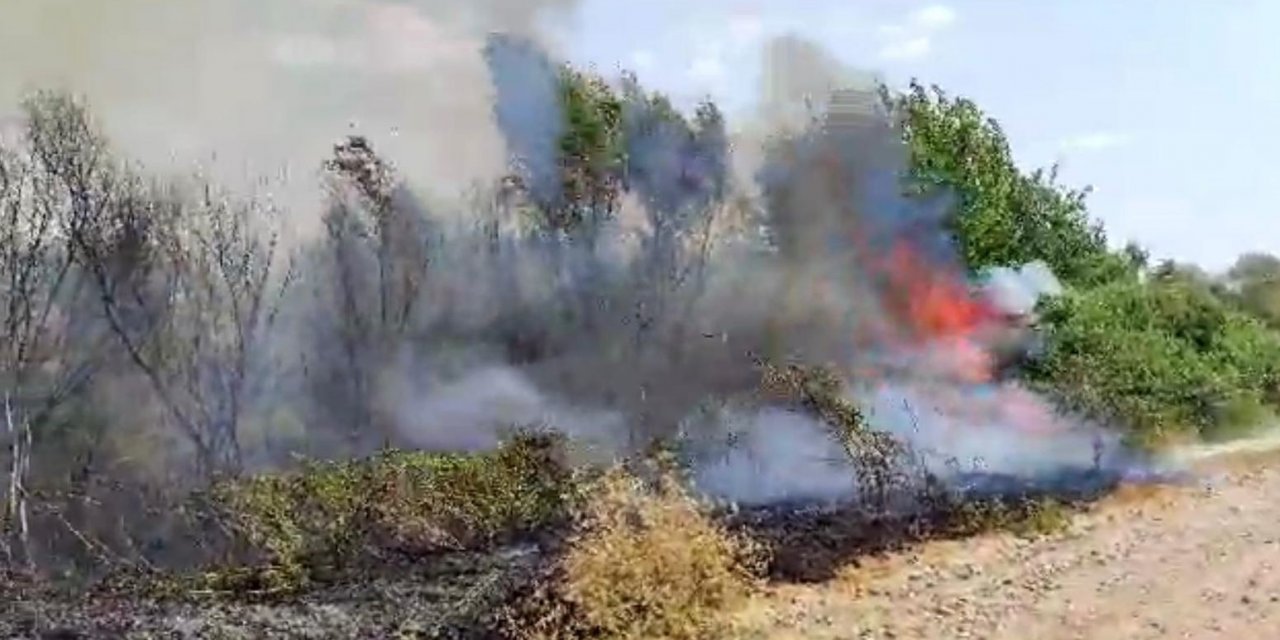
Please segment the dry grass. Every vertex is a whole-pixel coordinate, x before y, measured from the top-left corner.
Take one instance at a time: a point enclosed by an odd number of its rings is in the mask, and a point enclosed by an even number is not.
[[[625,471],[614,470],[596,483],[582,512],[578,529],[558,564],[553,585],[525,604],[516,635],[532,639],[595,638],[624,639],[657,638],[677,640],[722,637],[728,623],[727,614],[745,602],[755,587],[764,562],[759,547],[749,539],[732,534],[708,515],[705,506],[688,494],[676,477],[666,472],[652,487]]]

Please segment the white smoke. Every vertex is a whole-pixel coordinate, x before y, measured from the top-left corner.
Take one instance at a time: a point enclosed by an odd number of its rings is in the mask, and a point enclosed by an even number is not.
[[[298,233],[314,230],[319,209],[318,166],[335,140],[348,133],[368,135],[411,178],[424,180],[437,197],[452,198],[477,181],[490,181],[507,167],[504,142],[491,116],[493,90],[482,54],[485,35],[494,30],[520,32],[552,47],[551,30],[566,23],[578,0],[4,0],[0,19],[0,123],[14,116],[21,97],[36,89],[66,90],[84,96],[121,153],[153,170],[187,172],[198,164],[217,182],[241,190],[269,191],[289,210]]]
[[[743,505],[757,505],[788,501],[836,501],[853,496],[857,486],[856,472],[841,444],[833,437],[831,428],[810,417],[781,409],[768,408],[758,411],[729,411],[720,417],[725,434],[731,441],[721,443],[697,463],[693,471],[694,486],[707,494]]]
[[[994,267],[984,271],[981,290],[996,304],[1007,313],[1018,315],[1029,315],[1042,297],[1060,295],[1064,289],[1047,264],[1041,261],[1034,261],[1020,267]]]

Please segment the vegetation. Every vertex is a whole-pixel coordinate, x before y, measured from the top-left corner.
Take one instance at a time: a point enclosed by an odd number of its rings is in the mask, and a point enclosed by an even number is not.
[[[680,478],[669,472],[660,472],[654,488],[633,475],[615,468],[594,483],[577,518],[578,526],[556,568],[556,579],[513,617],[515,636],[535,638],[656,638],[689,639],[719,636],[727,626],[724,614],[743,604],[764,569],[761,547],[748,537],[730,531],[711,518],[711,510],[688,492]]]
[[[1246,255],[1222,278],[1194,272],[1167,262],[1151,268],[1145,251],[1131,245],[1119,251],[1109,249],[1103,227],[1086,216],[1085,192],[1062,187],[1055,180],[1056,170],[1024,172],[1015,167],[1003,130],[971,101],[915,84],[904,95],[885,98],[902,120],[913,157],[909,186],[924,196],[943,190],[958,200],[949,225],[970,269],[1043,260],[1070,289],[1066,296],[1044,301],[1041,323],[1047,334],[1048,354],[1027,370],[1029,380],[1073,409],[1126,429],[1132,441],[1149,447],[1192,438],[1223,438],[1266,424],[1277,403],[1275,374],[1280,337],[1272,309],[1277,290],[1277,259],[1266,255]]]
[[[0,492],[0,567],[25,579],[69,576],[123,589],[123,578],[140,576],[157,603],[201,597],[295,602],[393,566],[438,567],[462,556],[532,545],[519,585],[480,608],[506,611],[506,632],[521,637],[693,638],[717,636],[722,613],[743,601],[762,578],[799,555],[696,498],[678,473],[632,471],[574,460],[572,442],[546,431],[514,431],[495,449],[440,451],[397,449],[397,404],[410,402],[386,391],[385,377],[422,351],[447,361],[451,345],[481,334],[512,362],[536,364],[592,339],[595,327],[627,326],[587,346],[643,373],[653,360],[684,365],[699,345],[690,317],[712,269],[713,237],[729,214],[748,215],[733,199],[725,119],[710,101],[687,116],[629,76],[617,87],[588,72],[555,69],[551,92],[558,105],[553,159],[540,158],[536,139],[493,195],[491,213],[463,249],[441,247],[439,226],[367,139],[350,137],[325,164],[328,201],[322,237],[288,255],[278,247],[275,212],[265,202],[234,198],[198,181],[156,179],[113,157],[84,104],[64,95],[41,93],[29,100],[24,139],[0,146],[0,401],[7,483]],[[1153,267],[1140,247],[1111,249],[1082,192],[1059,185],[1054,170],[1025,172],[1015,164],[1000,126],[970,102],[914,83],[905,94],[881,96],[900,121],[912,162],[902,185],[918,198],[953,198],[946,227],[969,270],[1043,260],[1069,287],[1039,308],[1047,351],[1026,369],[1025,380],[1069,409],[1125,429],[1132,442],[1153,448],[1184,439],[1231,437],[1267,421],[1280,407],[1280,258],[1248,254],[1220,278],[1165,262]],[[853,463],[867,516],[838,519],[866,551],[893,541],[1001,530],[1036,536],[1063,528],[1073,505],[1033,495],[980,500],[951,493],[895,438],[872,429],[862,408],[845,396],[841,371],[801,361],[759,361],[755,372],[742,360],[713,362],[725,389],[764,373],[758,399],[827,424]],[[440,257],[502,252],[502,242],[525,242],[557,277],[540,290],[552,303],[496,304],[463,318],[455,291],[491,278],[530,276],[520,268],[494,276],[479,269],[448,281]],[[599,256],[599,230],[620,215],[624,195],[644,207],[636,262],[611,272]],[[779,247],[801,259],[808,248],[801,219],[778,241],[750,245],[764,255]],[[880,516],[899,492],[926,508],[919,524]],[[274,359],[285,343],[303,354],[287,377]],[[653,424],[659,441],[677,431],[677,417],[645,415]],[[523,214],[517,240],[497,232],[499,217]],[[277,328],[287,311],[298,315],[296,337]],[[663,401],[654,413],[688,408]],[[631,442],[636,458],[653,450]]]
[[[473,550],[552,528],[564,518],[573,499],[573,478],[556,458],[558,443],[555,437],[526,435],[518,436],[492,453],[473,455],[386,451],[372,458],[346,462],[308,463],[288,474],[255,476],[229,481],[212,489],[218,516],[262,563],[255,574],[268,582],[262,587],[275,592],[297,591],[326,576],[333,576],[372,560],[386,560],[387,553],[418,558],[448,551]]]

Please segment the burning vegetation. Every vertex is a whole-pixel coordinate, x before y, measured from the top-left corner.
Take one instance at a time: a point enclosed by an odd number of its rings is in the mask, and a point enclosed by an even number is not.
[[[771,137],[751,185],[732,172],[730,134],[721,112],[709,101],[687,115],[628,75],[616,83],[556,64],[528,40],[494,35],[483,50],[498,98],[493,113],[511,151],[511,172],[465,207],[427,206],[366,137],[345,139],[325,164],[323,233],[284,246],[273,206],[195,181],[153,179],[114,157],[83,103],[59,94],[37,93],[26,105],[26,129],[0,149],[0,318],[5,338],[0,370],[8,477],[0,519],[3,580],[0,628],[12,635],[194,629],[194,633],[383,637],[708,637],[761,580],[820,580],[851,558],[927,538],[1006,528],[1031,535],[1063,527],[1070,508],[1152,468],[1143,452],[1181,438],[1217,436],[1262,422],[1280,400],[1280,341],[1243,292],[1189,281],[1168,264],[1152,271],[1135,249],[1114,253],[1084,212],[1083,196],[1014,166],[1001,131],[970,103],[913,85],[907,93],[840,92],[802,128]]]

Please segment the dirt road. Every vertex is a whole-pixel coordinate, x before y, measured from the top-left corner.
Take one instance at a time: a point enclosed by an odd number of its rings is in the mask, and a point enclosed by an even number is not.
[[[819,587],[785,587],[774,590],[743,614],[743,637],[768,639],[865,638],[929,639],[986,638],[1016,640],[1051,639],[1280,638],[1280,455],[1246,457],[1235,455],[1197,464],[1203,479],[1192,486],[1139,491],[1114,498],[1078,518],[1068,533],[1034,542],[1003,536],[931,544],[916,551],[846,571],[839,579]]]

